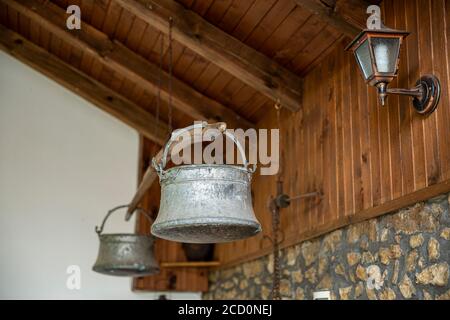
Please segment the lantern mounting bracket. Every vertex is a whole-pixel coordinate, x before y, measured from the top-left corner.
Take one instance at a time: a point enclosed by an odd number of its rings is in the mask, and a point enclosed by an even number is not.
[[[376,85],[381,105],[384,105],[388,94],[408,96],[413,98],[413,107],[418,113],[424,115],[432,113],[436,108],[439,102],[441,90],[439,79],[433,75],[423,75],[417,82],[415,87],[411,89],[393,88],[388,88],[386,82],[381,82]]]
[[[435,75],[423,75],[416,83],[415,87],[410,89],[396,88],[388,88],[388,84],[397,77],[400,57],[400,51],[402,44],[410,33],[406,31],[391,29],[381,24],[379,28],[370,28],[362,31],[346,48],[346,50],[352,51],[356,59],[357,63],[366,83],[377,88],[379,101],[381,105],[385,105],[386,99],[389,94],[408,96],[413,98],[413,107],[419,114],[428,115],[435,110],[440,100],[441,88],[439,80]]]
[[[274,200],[275,205],[279,208],[287,208],[293,200],[294,201],[299,200],[307,198],[317,198],[319,201],[321,197],[321,192],[312,192],[308,193],[302,194],[296,196],[290,197],[286,194],[279,194]]]

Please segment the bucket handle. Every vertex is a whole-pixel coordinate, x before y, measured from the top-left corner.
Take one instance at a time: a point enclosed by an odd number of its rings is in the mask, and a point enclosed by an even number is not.
[[[244,149],[234,134],[226,130],[226,123],[222,122],[215,124],[209,124],[205,121],[183,128],[173,131],[169,140],[166,144],[164,148],[163,154],[159,162],[154,158],[152,160],[152,165],[155,169],[159,177],[164,176],[164,169],[167,164],[167,160],[168,154],[171,148],[172,143],[177,140],[179,136],[187,132],[194,133],[196,129],[203,129],[209,127],[214,127],[218,129],[221,133],[230,139],[235,143],[243,161],[243,165],[246,170],[252,173],[256,170],[256,165],[251,169],[248,168],[249,164],[246,158],[245,151]]]
[[[100,227],[96,226],[95,227],[95,232],[100,236],[103,231],[104,227],[105,224],[110,215],[114,212],[120,209],[127,208],[131,205],[119,205],[119,206],[112,208],[114,209],[109,210],[105,217],[104,218]],[[143,213],[146,218],[148,219],[151,224],[153,223],[153,219],[150,216],[147,211],[146,211],[142,208],[139,207],[135,209],[138,210],[142,213]]]

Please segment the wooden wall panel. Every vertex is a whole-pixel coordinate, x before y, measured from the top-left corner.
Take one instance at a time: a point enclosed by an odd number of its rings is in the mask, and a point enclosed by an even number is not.
[[[450,190],[450,101],[449,97],[450,71],[449,66],[450,4],[449,0],[387,0],[382,3],[385,24],[391,28],[406,29],[411,32],[402,49],[399,76],[390,86],[413,87],[417,79],[423,74],[432,73],[439,77],[442,85],[442,96],[437,110],[426,118],[414,112],[409,98],[389,96],[386,107],[379,106],[375,89],[366,85],[362,79],[353,56],[344,50],[344,42],[305,77],[303,109],[294,115],[282,110],[281,124],[277,124],[276,113],[273,109],[259,123],[260,128],[281,128],[282,177],[285,193],[295,195],[318,190],[324,193],[322,201],[318,203],[312,199],[294,203],[281,213],[281,225],[285,236],[283,246],[291,245],[347,225],[380,215]],[[271,217],[267,207],[268,200],[276,193],[275,176],[256,176],[253,185],[255,211],[263,227],[263,233],[250,239],[230,244],[219,245],[216,251],[217,258],[225,266],[251,259],[271,252],[270,242],[263,240],[263,235],[271,235]]]

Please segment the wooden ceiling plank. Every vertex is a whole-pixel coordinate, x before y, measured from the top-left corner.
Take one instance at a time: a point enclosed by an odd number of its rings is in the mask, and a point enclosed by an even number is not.
[[[327,58],[330,53],[341,43],[345,37],[345,35],[341,34],[342,35],[335,40],[329,43],[328,47],[327,47],[314,59],[305,67],[302,69],[301,74],[306,76],[306,75],[314,69],[317,65],[321,64],[323,60]]]
[[[127,37],[130,32],[135,17],[132,13],[128,12],[130,11],[122,10],[119,20],[118,20],[116,28],[114,34],[114,39],[115,39],[123,43],[125,43]]]
[[[216,109],[222,113],[210,114],[210,111],[205,110],[205,114],[200,114],[192,110],[186,109],[186,106],[182,104],[180,106],[190,118],[215,121],[219,120],[223,120],[227,122],[230,128],[233,127],[241,127],[245,128],[254,127],[254,124],[246,120],[239,115],[235,114],[231,109],[225,109],[226,105],[222,106],[218,101],[220,107]],[[177,65],[181,63],[180,60],[184,60],[193,59],[195,54],[194,52],[174,41],[173,46],[173,70],[175,77],[180,78],[180,74],[177,73]],[[167,36],[160,32],[160,37],[165,37],[163,44],[163,68],[167,70],[169,67],[169,54]],[[160,60],[161,42],[161,38],[155,43],[151,54],[155,55],[149,60],[158,61]],[[201,107],[204,104],[208,104],[207,101],[203,103],[196,98],[186,97],[186,101],[191,101],[191,105],[196,104]],[[169,81],[168,77],[162,77],[162,84],[166,85]],[[207,107],[214,107],[215,102],[213,98]],[[169,88],[167,86],[165,103],[169,102],[167,93]],[[157,74],[156,70],[154,70],[153,74]],[[230,113],[230,116],[227,116],[226,113]],[[172,90],[175,90],[175,86],[173,86]],[[156,94],[157,87],[154,92]],[[162,92],[163,96],[166,93]],[[207,100],[210,99],[204,96]],[[136,18],[135,21],[140,19]]]
[[[205,91],[204,91],[206,95],[216,97],[217,100],[220,101],[225,104],[228,105],[230,104],[230,100],[227,96],[227,92],[224,91],[225,87],[233,80],[231,79],[235,79],[232,75],[227,72],[220,70],[220,71],[215,77],[208,85],[208,86]]]
[[[261,14],[261,5],[254,7],[255,1],[233,1],[233,4],[222,14],[222,18],[217,22],[212,21],[206,16],[208,20],[221,29],[242,41],[246,38],[242,39],[239,36],[239,29],[243,20],[249,15],[253,18],[253,15],[257,18],[255,19],[249,19],[254,23],[250,26],[247,22],[245,25],[250,30],[259,22],[259,18]],[[209,82],[208,86],[204,91],[207,95],[217,97],[217,99],[226,105],[231,106],[241,114],[245,116],[242,111],[246,106],[239,103],[232,103],[234,93],[239,92],[244,87],[253,92],[255,92],[253,88],[249,87],[238,78],[234,77],[226,71],[220,70],[220,72],[216,73],[212,81]],[[262,7],[267,10],[267,2]],[[211,10],[217,11],[217,6]],[[264,15],[267,11],[263,10],[262,14]],[[256,10],[256,14],[252,14]]]
[[[94,1],[94,4],[92,14],[91,25],[100,30],[103,26],[109,6],[109,5],[112,0],[96,0],[98,1]]]
[[[7,6],[5,4],[1,3],[0,4],[0,23],[6,25],[7,23]]]
[[[246,88],[248,92],[249,91],[250,91],[254,93],[257,92],[252,88],[246,85],[241,81],[238,79],[234,78],[223,88],[222,93],[227,100],[227,103],[230,105],[235,106],[235,110],[242,114],[240,110],[242,110],[243,106],[244,105],[240,102],[243,100],[235,99],[238,94],[244,90],[241,89]]]
[[[114,72],[114,74],[113,74],[110,86],[111,89],[115,91],[119,91],[121,87],[124,80],[124,77],[119,73],[118,72]]]
[[[233,126],[237,126],[246,128],[253,127],[254,125],[217,102],[201,94],[177,79],[173,77],[172,86],[172,98],[173,106],[197,120],[221,119]],[[136,56],[130,56],[127,49],[119,43],[115,43],[115,48],[107,57],[116,70],[120,70],[122,74],[126,74],[131,79],[136,79],[136,82],[146,82],[149,91],[157,93],[158,89],[159,74],[161,74],[161,98],[168,103],[170,96],[170,92],[169,81],[170,77],[168,73],[159,70],[157,66],[147,62],[143,58]]]
[[[302,79],[268,58],[263,54],[255,50],[218,28],[212,25],[192,11],[188,10],[173,0],[115,0],[125,8],[164,33],[168,33],[169,17],[173,17],[173,35],[174,39],[215,64],[275,101],[279,100],[281,104],[292,111],[300,110]]]
[[[155,98],[156,97],[152,94],[144,90],[140,96],[139,99],[136,100],[138,105],[142,106],[145,109],[149,111],[151,110],[152,113],[156,115],[156,113],[153,113],[153,111],[149,107],[148,103],[153,101]],[[160,115],[158,113],[158,119],[161,119]]]
[[[102,73],[104,67],[102,63],[97,59],[93,58],[93,62],[89,73],[87,73],[91,75],[90,76],[99,81],[100,81],[100,77]]]
[[[32,20],[30,20],[30,40],[36,44],[39,43],[40,35],[40,26]]]
[[[63,42],[61,46],[60,54],[59,57],[64,61],[70,61],[71,57],[71,51],[72,47],[67,42]],[[34,24],[36,24],[37,23],[32,20],[30,21]],[[31,40],[35,43],[38,43],[35,41],[33,41],[33,39],[29,39]]]
[[[100,73],[99,81],[106,86],[111,89],[111,82],[113,77],[114,71],[113,69],[106,67],[105,66],[102,70],[101,75]],[[135,98],[132,96],[127,98],[137,104],[136,100],[132,99]],[[124,94],[124,97],[126,97],[126,96]]]
[[[266,111],[274,106],[272,102],[263,96],[259,95],[258,96],[252,97],[251,101],[252,101],[249,105],[247,109],[248,110],[247,112],[243,111],[244,113],[249,115],[250,118],[261,119],[262,116],[268,112]]]
[[[163,68],[168,71],[171,63],[172,63],[173,74],[178,77],[177,72],[178,71],[176,67],[180,58],[182,57],[184,53],[187,48],[183,46],[175,41],[172,42],[172,60],[170,56],[169,43],[167,36],[164,40],[163,49],[166,49],[163,52]],[[151,61],[158,61],[158,65],[160,60],[160,55],[159,51],[155,51],[155,58]],[[155,48],[160,49],[160,43]]]
[[[19,33],[27,39],[30,39],[30,19],[27,18],[27,17],[20,15],[19,16],[18,20],[18,24],[19,30],[18,28]]]
[[[239,24],[244,16],[253,5],[256,0],[250,0],[246,1],[238,0],[233,0],[232,5],[228,8],[226,12],[220,21],[217,25],[218,27],[226,32],[231,34]]]
[[[328,5],[322,1],[318,0],[295,0],[296,4],[310,11],[315,15],[325,22],[331,25],[339,31],[343,33],[347,36],[351,38],[355,37],[361,30],[361,26],[351,19],[346,19],[342,13],[335,7]],[[365,14],[366,9],[365,5],[363,1],[361,1],[361,14]]]
[[[182,3],[185,7],[190,8],[194,2],[196,0],[181,0],[178,2]]]
[[[246,44],[259,51],[267,53],[260,49],[270,36],[271,37],[280,24],[284,21],[289,14],[296,9],[303,12],[306,10],[300,10],[292,1],[276,1],[269,11],[266,13],[253,30],[245,39]],[[234,109],[247,118],[250,110],[246,110],[245,106],[250,103],[250,98],[254,96],[255,92],[254,89],[246,85],[236,78],[233,78],[233,80],[227,83],[220,92],[227,98],[227,103],[239,107]],[[246,13],[245,16],[252,15],[256,8],[251,7]],[[267,8],[267,4],[262,6]],[[236,35],[232,32],[229,32],[233,35]],[[243,17],[241,20],[247,18]],[[270,58],[272,56],[266,55]],[[256,14],[257,17],[260,14]]]
[[[297,30],[282,47],[279,48],[276,52],[274,59],[278,61],[289,68],[295,69],[295,65],[293,63],[294,58],[303,50],[307,50],[311,42],[316,38],[322,38],[320,32],[328,25],[318,17],[312,14]]]
[[[245,42],[252,33],[258,28],[260,24],[266,16],[272,9],[275,5],[277,1],[275,0],[268,0],[264,1],[255,1],[249,9],[244,15],[241,19],[239,23],[233,30],[230,34],[239,40]]]
[[[81,6],[80,6],[82,13],[82,21],[84,22],[91,23],[93,10],[94,6],[94,2],[91,0],[82,0],[81,2]]]
[[[87,74],[91,74],[92,67],[94,63],[95,58],[94,57],[92,54],[86,51],[83,51],[83,53],[80,64],[79,69],[85,73]]]
[[[141,41],[137,49],[137,53],[142,56],[148,58],[159,38],[159,32],[158,32],[151,27],[151,26],[147,24],[147,28]]]
[[[253,3],[250,0],[246,7],[242,5],[242,0],[240,4],[236,3],[231,4],[224,1],[220,1],[218,2],[214,2],[208,10],[208,12],[204,15],[205,19],[230,34],[233,34],[234,30],[240,23],[242,19],[247,13],[248,9],[252,7]],[[242,83],[238,78],[234,77],[229,73],[216,67],[217,71],[212,74],[211,81],[206,82],[206,87],[202,88],[202,92],[209,96],[214,96],[217,100],[230,107],[231,94],[226,89],[233,79],[240,83]],[[233,26],[232,28],[221,27],[223,21],[230,8],[238,11],[240,10],[242,14],[239,16],[235,15],[233,24],[227,23]],[[233,109],[238,110],[241,106],[235,104]],[[186,68],[186,69],[190,69],[190,65]],[[208,68],[203,70],[207,72]],[[205,78],[209,78],[208,74]]]
[[[105,19],[102,27],[101,30],[110,37],[112,38],[116,30],[117,25],[121,15],[122,10],[123,10],[118,4],[113,1],[111,1],[106,14],[107,18]]]
[[[242,114],[250,114],[252,110],[252,109],[248,107],[254,104],[252,104],[254,98],[255,100],[257,96],[261,96],[262,100],[268,101],[270,101],[274,104],[276,104],[270,100],[266,97],[266,96],[258,94],[258,92],[254,90],[250,87],[246,85],[244,85],[233,93],[231,99],[234,105],[235,104],[241,106],[240,112],[242,112]]]
[[[297,6],[295,8],[286,18],[275,30],[270,37],[265,40],[265,41],[258,49],[265,53],[269,57],[276,60],[276,54],[285,44],[290,42],[292,37],[298,32],[300,32],[305,23],[312,14],[308,11],[304,10]]]
[[[40,28],[39,41],[39,46],[43,48],[48,51],[49,51],[50,33],[51,32],[49,32],[43,28]]]
[[[63,60],[65,61],[69,61],[70,64],[75,67],[75,68],[80,69],[81,63],[83,59],[84,53],[81,49],[77,48],[72,48],[69,60]]]
[[[220,11],[218,8],[213,8],[214,11],[223,16],[216,21],[215,25],[226,32],[232,34],[233,31],[238,25],[248,10],[253,4],[254,1],[238,1],[234,0],[232,4],[224,11],[222,7]],[[209,62],[200,55],[196,54],[196,60],[200,60],[200,65],[197,63],[192,63],[185,69],[184,74],[189,76],[187,80],[189,83],[193,83],[197,86],[198,82],[197,81],[198,78],[210,78],[211,80],[201,90],[202,92],[206,92],[212,83],[217,79],[222,79],[228,73],[222,71],[213,64],[215,72],[211,75],[205,74],[202,73],[207,72],[212,68],[207,68],[208,63],[211,66]],[[224,102],[221,95],[217,100]],[[219,96],[221,92],[220,90],[216,92]],[[240,110],[240,105],[236,107]],[[211,21],[213,20],[209,19],[207,20]]]
[[[212,0],[204,0],[200,1],[195,1],[191,8],[191,10],[192,10],[203,16],[204,15],[205,15],[214,1]]]
[[[0,49],[51,78],[65,87],[81,96],[103,110],[129,125],[148,138],[161,145],[165,143],[168,133],[167,125],[161,123],[157,123],[155,119],[152,115],[93,79],[67,64],[48,52],[27,40],[16,33],[0,25]]]
[[[13,30],[18,31],[18,18],[19,14],[14,10],[12,8],[8,7],[7,13],[8,19],[8,26]]]
[[[160,71],[159,67],[146,60],[116,41],[109,40],[108,36],[86,23],[76,33],[65,28],[65,22],[66,16],[64,11],[58,7],[50,3],[43,5],[35,0],[24,0],[19,3],[12,0],[0,0],[21,13],[41,24],[41,26],[69,43],[75,47],[94,54],[102,64],[119,72],[137,83],[141,83],[144,88],[150,92],[158,92],[159,74],[162,80],[161,97],[165,102],[169,101],[170,92],[169,83],[170,75],[166,72]],[[199,120],[219,120],[227,122],[230,128],[235,127],[245,128],[254,127],[254,124],[241,117],[230,109],[196,91],[178,79],[172,78],[172,97],[173,107]]]
[[[205,17],[207,20],[213,22],[222,20],[222,19],[224,15],[227,11],[231,4],[233,0],[224,0],[220,1],[215,1],[211,6],[207,12],[206,11]]]
[[[319,32],[318,36],[311,40],[306,48],[304,48],[290,61],[294,67],[295,72],[305,74],[304,69],[310,68],[315,59],[326,57],[322,53],[326,51],[329,47],[336,43],[336,39],[338,39],[341,34],[329,25],[327,25]]]
[[[125,45],[132,50],[136,52],[143,38],[145,32],[147,28],[148,24],[143,21],[140,19],[134,19],[133,23],[128,36],[125,42]]]
[[[193,82],[196,88],[201,92],[205,93],[210,84],[211,83],[215,80],[222,70],[216,65],[210,62],[207,66],[199,76]]]
[[[245,42],[252,47],[260,51],[261,46],[266,42],[269,37],[271,37],[278,28],[297,7],[292,1],[277,1],[273,7],[261,21],[259,24],[248,37]]]
[[[50,39],[50,45],[49,52],[55,55],[55,56],[59,56],[60,49],[61,47],[62,41],[60,38],[53,34],[51,34]]]
[[[186,47],[185,46],[182,55],[177,59],[176,63],[174,59],[173,69],[174,73],[178,79],[182,79],[185,74],[186,70],[186,66],[190,66],[193,62],[197,55]]]
[[[135,83],[126,77],[124,77],[124,79],[118,91],[118,93],[124,95],[122,96],[126,96],[130,94],[134,89],[136,85],[136,83]]]
[[[211,63],[207,60],[197,54],[196,54],[195,58],[194,58],[192,63],[187,67],[181,76],[182,77],[180,78],[189,83],[192,83],[194,87],[196,84],[195,80],[199,78],[200,76],[207,68]]]

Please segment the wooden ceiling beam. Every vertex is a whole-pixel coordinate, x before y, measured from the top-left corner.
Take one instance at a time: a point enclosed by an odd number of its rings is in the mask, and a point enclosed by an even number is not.
[[[167,125],[157,121],[152,115],[141,108],[90,77],[62,61],[47,51],[32,43],[16,33],[0,25],[0,49],[59,83],[68,89],[76,93],[101,109],[127,124],[146,137],[163,146],[168,136],[168,129]]]
[[[152,93],[157,94],[161,83],[161,99],[168,103],[172,92],[172,103],[173,107],[197,120],[205,120],[215,122],[219,120],[227,123],[230,128],[250,128],[256,125],[240,116],[232,110],[224,106],[216,101],[205,96],[180,80],[172,76],[172,91],[169,86],[170,75],[156,65],[148,61],[116,41],[111,41],[108,36],[82,20],[81,30],[70,30],[66,28],[67,13],[53,3],[41,3],[36,0],[21,0],[20,3],[12,0],[0,0],[13,8],[25,16],[33,20],[47,30],[56,35],[71,45],[82,50],[86,50],[95,55],[103,64],[108,66]]]
[[[275,101],[279,101],[281,105],[293,111],[300,110],[302,98],[302,79],[256,50],[248,46],[220,29],[209,23],[200,16],[173,0],[112,0],[117,2],[125,9],[164,33],[168,33],[170,16],[173,20],[173,38],[177,41],[242,81],[251,87]]]
[[[333,1],[329,4],[321,0],[295,0],[297,5],[306,9],[319,17],[323,21],[328,23],[347,36],[351,38],[355,37],[362,29],[360,24],[359,24],[354,20],[344,16],[338,6],[339,2],[337,1]],[[365,1],[358,1],[358,10],[356,11],[361,11],[359,15],[365,15],[367,6]],[[356,0],[352,0],[352,6],[355,7]]]

